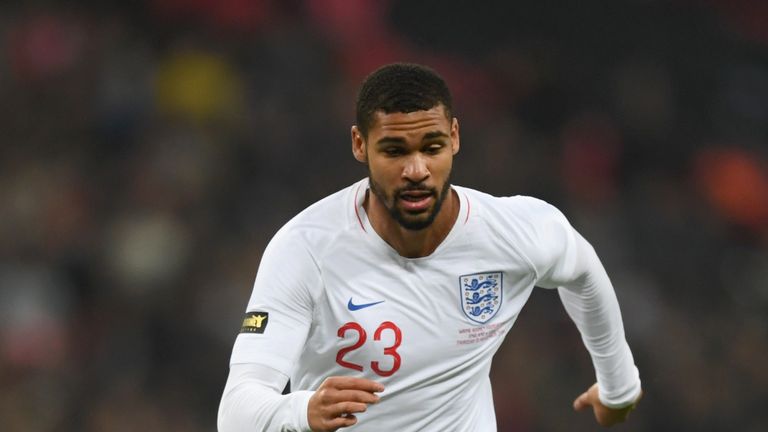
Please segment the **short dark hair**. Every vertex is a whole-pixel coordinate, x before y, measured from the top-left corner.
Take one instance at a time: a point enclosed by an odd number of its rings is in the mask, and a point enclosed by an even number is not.
[[[358,95],[356,106],[356,121],[361,134],[366,137],[372,124],[374,112],[381,111],[388,113],[406,113],[431,109],[440,104],[444,105],[445,113],[450,121],[452,114],[452,102],[450,92],[444,80],[432,69],[422,65],[407,63],[394,63],[380,67],[365,78]]]

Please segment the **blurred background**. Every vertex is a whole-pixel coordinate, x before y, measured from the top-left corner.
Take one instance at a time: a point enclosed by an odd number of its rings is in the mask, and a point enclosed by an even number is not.
[[[229,358],[264,245],[284,222],[311,203],[365,176],[367,171],[351,157],[349,139],[357,87],[366,74],[384,63],[401,60],[428,64],[443,74],[451,87],[462,129],[462,149],[455,162],[454,183],[500,195],[531,194],[559,206],[596,248],[614,282],[647,396],[629,422],[615,430],[768,431],[768,104],[768,3],[762,0],[506,1],[207,0],[41,1],[0,4],[0,430],[9,431],[214,431],[218,403],[228,371]],[[584,431],[597,429],[591,415],[571,412],[571,401],[594,381],[590,359],[554,291],[536,290],[495,360],[492,373],[499,431]]]

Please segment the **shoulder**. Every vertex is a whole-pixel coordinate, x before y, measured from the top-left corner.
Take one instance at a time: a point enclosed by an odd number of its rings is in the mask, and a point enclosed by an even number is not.
[[[500,241],[528,263],[537,275],[554,259],[561,254],[561,249],[571,236],[572,229],[562,212],[555,206],[541,199],[522,195],[498,197],[468,188],[457,188],[458,193],[464,193],[472,209],[472,222],[478,232],[484,232]]]
[[[303,247],[310,251],[315,252],[327,245],[342,233],[355,228],[359,222],[355,216],[356,194],[365,193],[365,181],[363,180],[334,193],[312,204],[288,221],[273,237],[268,247],[275,247],[272,245],[289,243],[292,248]]]
[[[522,195],[508,196],[496,196],[470,188],[455,186],[457,192],[465,195],[475,215],[491,223],[504,225],[513,224],[532,228],[536,227],[545,226],[549,223],[562,221],[564,217],[561,211],[553,205],[543,200],[534,197]]]

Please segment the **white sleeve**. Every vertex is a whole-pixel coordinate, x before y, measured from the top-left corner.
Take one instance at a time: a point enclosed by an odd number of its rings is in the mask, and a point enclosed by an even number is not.
[[[539,277],[536,285],[547,288],[557,288],[563,305],[580,332],[593,363],[599,388],[599,396],[602,403],[610,408],[620,408],[634,403],[641,393],[641,384],[631,351],[625,337],[620,309],[613,287],[605,270],[593,248],[568,222],[561,212],[547,204],[540,216],[537,232],[541,252],[533,260]]]
[[[312,255],[300,235],[294,231],[285,228],[277,233],[265,250],[257,274],[252,294],[247,309],[246,318],[255,315],[266,317],[263,321],[264,328],[253,331],[241,330],[234,344],[230,364],[256,363],[271,367],[290,377],[296,361],[300,355],[303,348],[312,323],[314,307],[314,294],[320,289],[322,282],[320,272]]]
[[[312,255],[300,235],[294,231],[283,228],[272,240],[265,250],[259,268],[241,331],[235,342],[230,362],[230,373],[219,410],[218,423],[220,432],[301,431],[309,431],[307,420],[307,404],[312,392],[297,392],[282,396],[281,392],[293,371],[297,360],[301,354],[313,320],[314,293],[318,291],[322,282],[319,270]]]
[[[219,432],[250,432],[261,431],[312,432],[308,425],[307,412],[308,400],[314,392],[306,391],[298,391],[283,396],[281,392],[288,380],[287,376],[270,367],[256,364],[238,364],[231,367],[219,408],[217,425]]]

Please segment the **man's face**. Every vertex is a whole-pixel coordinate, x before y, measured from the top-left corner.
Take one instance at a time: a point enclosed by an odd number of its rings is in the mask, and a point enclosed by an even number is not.
[[[429,110],[406,113],[376,113],[366,140],[362,137],[355,126],[352,131],[354,155],[357,159],[368,164],[371,190],[393,218],[403,227],[409,230],[420,230],[430,226],[439,213],[441,206],[449,191],[449,181],[452,165],[453,156],[459,150],[459,138],[458,123],[456,119],[448,120],[441,104]]]

